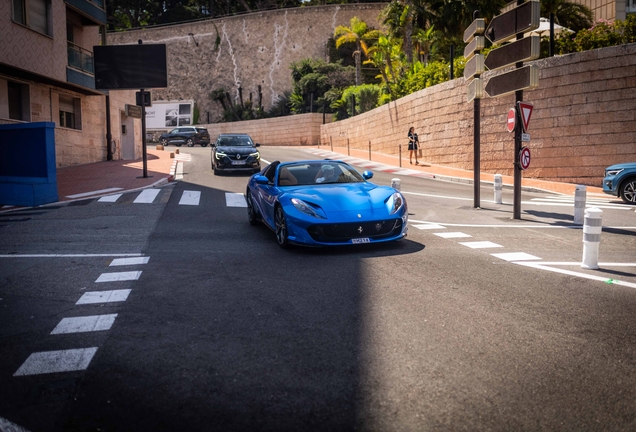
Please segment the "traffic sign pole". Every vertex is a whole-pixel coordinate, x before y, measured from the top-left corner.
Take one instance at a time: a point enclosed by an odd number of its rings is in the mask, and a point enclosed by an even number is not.
[[[514,166],[514,180],[513,191],[514,195],[513,200],[513,219],[517,220],[521,218],[521,194],[522,170],[518,158],[522,145],[522,140],[521,135],[523,131],[521,114],[519,109],[516,110],[515,140],[514,155],[515,155]],[[523,102],[523,90],[515,91],[515,98],[516,100],[515,107],[518,107],[519,102]],[[516,69],[519,69],[523,67],[523,62],[516,63]],[[523,39],[523,33],[518,33],[516,39],[519,40]],[[523,4],[525,0],[517,0],[517,7]]]

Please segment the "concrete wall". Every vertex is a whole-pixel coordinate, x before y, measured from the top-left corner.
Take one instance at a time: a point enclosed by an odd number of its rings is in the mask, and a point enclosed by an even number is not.
[[[222,119],[222,107],[208,97],[212,91],[223,87],[238,103],[238,88],[242,87],[244,100],[248,100],[250,91],[255,105],[258,97],[258,85],[262,88],[263,106],[267,111],[284,92],[290,91],[292,86],[290,64],[305,58],[325,59],[327,54],[326,43],[337,25],[348,25],[351,18],[357,16],[372,26],[379,27],[377,18],[385,3],[319,6],[277,10],[176,25],[107,34],[108,45],[136,44],[140,38],[145,44],[154,43],[167,44],[168,54],[169,88],[152,90],[154,100],[194,100],[200,110],[200,122],[205,122],[209,111],[211,123]],[[217,36],[220,44],[216,46]]]
[[[530,168],[523,173],[525,177],[585,184],[599,186],[605,167],[618,162],[636,161],[636,43],[539,60],[535,62],[540,68],[540,86],[536,89],[524,92],[524,101],[535,105],[528,131],[532,139],[527,145],[533,154]],[[321,145],[328,145],[332,138],[334,146],[344,147],[348,137],[352,148],[367,149],[370,139],[373,151],[396,154],[400,143],[405,151],[409,126],[414,126],[423,146],[423,160],[428,163],[446,165],[473,170],[473,103],[467,103],[465,79],[459,78],[421,91],[353,118],[321,126]],[[506,131],[507,112],[514,104],[514,94],[497,98],[486,98],[481,101],[481,152],[480,163],[482,171],[507,175],[513,175],[514,137]],[[489,72],[483,75],[486,84],[490,77],[499,72]]]

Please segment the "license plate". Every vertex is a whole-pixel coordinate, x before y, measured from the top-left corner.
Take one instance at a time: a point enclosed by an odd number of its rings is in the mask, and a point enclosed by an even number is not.
[[[353,240],[352,238],[352,243],[355,244],[366,243],[370,243],[370,239],[368,238],[354,238]]]
[[[247,163],[244,161],[231,161],[232,165],[244,165]]]

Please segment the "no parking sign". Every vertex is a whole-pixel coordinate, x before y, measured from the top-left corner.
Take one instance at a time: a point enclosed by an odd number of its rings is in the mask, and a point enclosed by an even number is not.
[[[523,170],[527,169],[530,165],[531,157],[530,151],[528,147],[522,147],[519,154],[519,163],[522,170]]]

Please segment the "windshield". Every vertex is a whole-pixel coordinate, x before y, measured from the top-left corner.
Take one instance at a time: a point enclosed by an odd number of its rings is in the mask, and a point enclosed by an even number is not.
[[[223,137],[219,137],[217,145],[220,146],[227,147],[248,146],[253,147],[254,145],[249,136],[225,136]]]
[[[365,182],[364,178],[354,169],[347,164],[329,161],[323,162],[316,162],[292,164],[287,164],[281,167],[279,171],[279,186],[304,185],[311,185],[337,183],[350,183]]]

